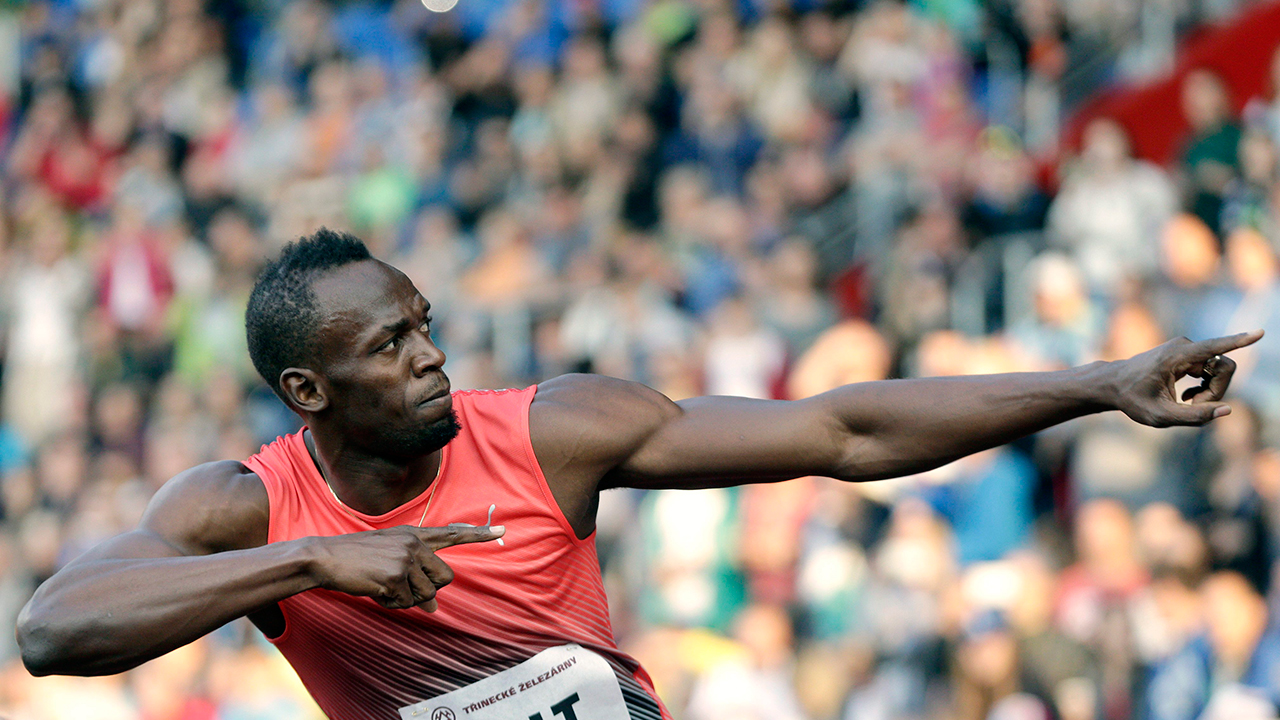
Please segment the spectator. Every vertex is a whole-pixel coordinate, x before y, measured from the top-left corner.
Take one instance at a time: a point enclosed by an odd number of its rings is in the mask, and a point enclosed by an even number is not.
[[[803,353],[815,342],[822,331],[834,324],[835,312],[830,300],[819,291],[816,280],[816,257],[810,246],[801,239],[795,238],[778,244],[767,259],[766,276],[755,311],[769,327],[783,337],[790,356],[795,357]]]
[[[1100,718],[1127,718],[1133,711],[1133,694],[1139,680],[1132,636],[1133,603],[1149,583],[1149,575],[1138,558],[1131,515],[1123,505],[1113,500],[1094,500],[1081,507],[1076,525],[1077,563],[1064,571],[1056,604],[1057,623],[1068,636],[1086,645],[1096,658],[1098,675],[1098,701]]]
[[[790,680],[790,647],[792,643],[790,620],[779,606],[752,605],[742,610],[733,633],[746,650],[745,657],[721,663],[704,674],[692,690],[688,711],[691,720],[711,720],[718,718],[801,720],[803,716]]]
[[[1261,419],[1247,404],[1241,403],[1232,421],[1210,431],[1208,452],[1213,456],[1206,464],[1213,471],[1209,478],[1207,496],[1210,513],[1207,519],[1207,536],[1214,566],[1221,569],[1230,569],[1245,575],[1255,586],[1266,590],[1270,580],[1270,559],[1267,552],[1262,516],[1257,510],[1258,499],[1252,484],[1255,456],[1261,448]]]
[[[706,355],[705,373],[707,394],[765,398],[773,397],[773,388],[781,379],[786,358],[786,348],[780,337],[769,329],[760,326],[743,298],[731,297],[720,304],[709,321]]]
[[[1277,175],[1277,162],[1275,144],[1265,133],[1255,130],[1248,130],[1242,137],[1239,148],[1240,176],[1232,179],[1225,189],[1220,227],[1224,237],[1241,228],[1251,228],[1265,231],[1271,229],[1269,214],[1270,193]]]
[[[1156,290],[1157,298],[1156,305],[1161,311],[1161,323],[1170,336],[1204,337],[1216,328],[1215,318],[1225,316],[1231,303],[1231,293],[1222,286],[1222,256],[1218,241],[1209,227],[1193,214],[1180,214],[1166,226],[1161,239],[1162,263],[1164,274]]]
[[[1276,684],[1276,664],[1280,659],[1280,638],[1271,626],[1265,601],[1239,574],[1225,572],[1215,574],[1207,580],[1202,590],[1205,612],[1205,633],[1194,640],[1182,651],[1158,668],[1148,691],[1147,703],[1152,717],[1161,720],[1185,718],[1273,718],[1280,691]]]
[[[1229,330],[1248,322],[1264,328],[1280,327],[1280,317],[1276,316],[1276,298],[1280,288],[1280,261],[1270,243],[1259,232],[1242,227],[1227,238],[1226,262],[1237,301],[1223,328]],[[1253,349],[1244,357],[1242,394],[1253,402],[1260,412],[1268,432],[1273,433],[1280,427],[1280,384],[1276,379],[1280,370],[1280,347],[1275,339],[1269,339],[1262,347]]]
[[[909,501],[897,504],[884,539],[874,550],[871,575],[861,596],[857,629],[863,640],[880,658],[866,682],[852,692],[843,716],[850,719],[875,715],[893,717],[919,715],[938,710],[934,705],[939,702],[943,653],[943,634],[948,622],[946,601],[956,575],[946,526],[924,503]]]
[[[1224,194],[1239,170],[1240,125],[1231,117],[1230,100],[1226,86],[1218,75],[1207,69],[1198,69],[1188,74],[1182,86],[1182,100],[1184,116],[1192,129],[1181,158],[1182,168],[1186,174],[1187,192],[1192,212],[1209,226],[1214,233],[1221,236],[1222,230],[1220,222]]]
[[[1036,184],[1033,162],[1008,131],[992,128],[984,132],[979,151],[973,162],[973,192],[964,213],[966,224],[977,238],[997,237],[1017,233],[1034,233],[1044,228],[1049,200]]]
[[[971,720],[985,720],[989,718],[1042,718],[1048,716],[1048,709],[1034,696],[1019,692],[1019,662],[1017,641],[1002,614],[996,610],[983,610],[976,613],[965,625],[956,655],[958,671],[956,717]]]
[[[1280,89],[1280,48],[1276,48],[1272,55],[1267,79],[1266,96],[1251,98],[1247,104],[1243,114],[1250,124],[1265,133],[1273,146],[1280,143],[1280,94],[1277,94]]]
[[[1113,80],[1150,73],[1173,55],[1175,42],[1238,3],[1144,4],[923,2],[563,3],[487,0],[437,14],[407,0],[356,5],[319,0],[0,3],[0,215],[0,618],[12,617],[35,585],[89,544],[133,526],[156,489],[189,465],[247,455],[298,421],[254,375],[242,346],[244,298],[263,259],[321,224],[356,230],[428,296],[455,387],[512,387],[576,369],[637,379],[678,400],[709,392],[806,399],[846,382],[1117,361],[1183,333],[1194,338],[1273,324],[1280,200],[1274,87],[1237,119],[1219,79],[1193,72],[1183,98],[1193,129],[1179,167],[1167,170],[1136,156],[1123,127],[1103,118],[1087,126],[1080,156],[1056,159],[1062,121]],[[1155,696],[1146,679],[1177,677],[1189,656],[1220,678],[1255,680],[1225,616],[1257,616],[1217,578],[1201,589],[1208,568],[1238,570],[1280,607],[1280,434],[1274,332],[1239,355],[1234,414],[1207,431],[1147,432],[1118,413],[1092,417],[925,476],[854,486],[819,477],[730,491],[605,493],[596,538],[619,640],[646,663],[675,717],[945,718],[1101,720],[1140,716]],[[114,679],[31,679],[0,641],[0,716],[26,720],[82,715],[123,720],[319,720],[318,712],[258,633],[241,620],[182,652]],[[1235,700],[1200,681],[1179,684],[1200,716],[1235,712]],[[1263,668],[1271,632],[1250,650]],[[1177,215],[1176,179],[1192,212]]]
[[[65,216],[49,207],[47,213],[32,230],[21,254],[15,253],[12,283],[7,283],[5,305],[10,308],[6,346],[3,394],[3,421],[31,446],[37,445],[69,427],[74,420],[77,397],[77,368],[82,359],[79,323],[88,299],[88,273],[79,258],[71,254],[71,231]]]
[[[888,377],[892,362],[891,349],[878,331],[867,322],[856,320],[848,320],[829,329],[821,335],[797,362],[788,381],[788,395],[794,399],[809,397],[849,383],[884,379]]]
[[[1101,497],[1117,498],[1134,508],[1155,501],[1167,502],[1189,512],[1198,508],[1200,502],[1190,481],[1187,452],[1190,433],[1153,434],[1122,417],[1097,416],[1073,423],[1075,442],[1068,459],[1073,495],[1081,502]],[[1114,310],[1101,352],[1101,360],[1117,359],[1137,347],[1150,347],[1146,343],[1158,344],[1165,337],[1148,308],[1137,302],[1119,306]]]
[[[1025,554],[1014,558],[1012,566],[1016,583],[1015,591],[1007,606],[1008,620],[1018,639],[1019,683],[1024,690],[1056,710],[1060,717],[1094,717],[1097,688],[1097,662],[1086,645],[1070,637],[1053,623],[1053,604],[1059,579],[1043,558]],[[974,580],[988,578],[977,574],[977,568],[971,572]]]
[[[1097,306],[1089,296],[1084,279],[1076,265],[1067,257],[1054,253],[1044,253],[1028,268],[1033,292],[1034,315],[1010,328],[1010,336],[1025,351],[1049,367],[1070,367],[1082,364],[1096,356],[1101,332],[1101,318]]]
[[[1199,589],[1211,561],[1209,547],[1199,528],[1184,518],[1178,510],[1169,504],[1156,502],[1145,506],[1135,517],[1139,550],[1145,566],[1151,570],[1152,583],[1136,601],[1134,620],[1134,640],[1142,665],[1152,669],[1180,651],[1202,628],[1202,606]]]
[[[1132,157],[1129,141],[1122,126],[1108,119],[1093,120],[1085,130],[1081,155],[1066,177],[1061,191],[1050,206],[1048,222],[1053,241],[1076,258],[1089,284],[1091,294],[1104,297],[1111,296],[1125,279],[1134,276],[1145,279],[1157,269],[1158,248],[1153,241],[1175,210],[1175,198],[1170,182],[1157,168]]]

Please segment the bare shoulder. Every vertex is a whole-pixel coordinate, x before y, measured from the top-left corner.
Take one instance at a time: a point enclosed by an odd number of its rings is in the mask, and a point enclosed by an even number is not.
[[[154,497],[142,519],[140,528],[160,537],[186,554],[203,554],[256,547],[266,544],[269,513],[268,497],[265,486],[259,477],[239,461],[218,461],[199,465],[177,475],[164,484]]]
[[[614,433],[645,435],[682,412],[679,406],[659,392],[640,383],[600,375],[582,374],[568,374],[540,383],[530,411],[540,424],[585,423],[600,423],[604,430]]]
[[[599,375],[569,374],[541,383],[530,409],[530,432],[536,453],[545,470],[566,463],[585,464],[599,470],[606,470],[623,461],[661,427],[682,413],[681,408],[661,393],[639,383]]]
[[[625,413],[639,412],[666,418],[679,413],[679,407],[660,392],[640,383],[602,375],[586,374],[565,374],[539,384],[535,402],[565,405],[563,409],[594,412],[607,412],[614,407]]]

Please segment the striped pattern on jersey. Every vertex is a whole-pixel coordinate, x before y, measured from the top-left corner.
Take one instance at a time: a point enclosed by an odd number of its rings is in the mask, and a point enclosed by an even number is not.
[[[453,522],[484,524],[490,505],[497,505],[491,522],[507,526],[503,546],[493,542],[446,547],[438,554],[455,570],[455,581],[438,593],[438,612],[384,609],[374,601],[318,588],[281,601],[287,629],[274,641],[322,709],[333,720],[399,720],[398,709],[449,692],[516,665],[549,647],[575,642],[602,655],[614,669],[632,720],[670,720],[643,668],[615,647],[593,536],[579,541],[557,506],[533,454],[528,431],[528,410],[537,386],[520,390],[455,392],[452,400],[463,430],[443,451],[441,471],[424,526],[443,526]],[[418,523],[431,491],[384,515],[368,516],[341,505],[328,490],[298,433],[278,439],[245,462],[265,483],[270,501],[269,543],[311,536],[328,536]]]

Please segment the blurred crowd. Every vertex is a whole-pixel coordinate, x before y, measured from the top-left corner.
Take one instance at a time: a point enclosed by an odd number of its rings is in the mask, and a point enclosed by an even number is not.
[[[415,0],[351,3],[297,0],[0,0],[0,626],[9,627],[36,584],[93,544],[134,526],[153,492],[176,472],[207,460],[245,457],[298,423],[253,373],[244,344],[243,310],[258,267],[285,243],[322,225],[354,231],[429,297],[454,388],[520,386],[573,370],[644,381],[676,400],[702,393],[801,399],[850,381],[1047,369],[1129,357],[1179,335],[1196,339],[1263,326],[1270,335],[1238,354],[1232,414],[1203,429],[1150,430],[1115,413],[1089,417],[916,477],[856,486],[818,478],[731,490],[605,493],[597,537],[619,642],[645,664],[677,720],[1178,720],[1275,717],[1280,695],[1280,440],[1280,93],[1237,99],[1211,70],[1192,71],[1180,90],[1190,132],[1169,168],[1134,158],[1127,129],[1104,117],[1087,126],[1079,148],[1059,147],[1065,117],[1104,87],[1166,72],[1184,35],[1242,11],[1237,0],[465,0],[452,12],[433,15]],[[14,720],[284,720],[320,717],[278,655],[244,621],[134,671],[109,678],[29,678],[10,634],[0,632],[0,716]]]

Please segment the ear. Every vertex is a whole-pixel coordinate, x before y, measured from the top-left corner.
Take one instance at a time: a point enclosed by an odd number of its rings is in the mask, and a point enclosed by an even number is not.
[[[323,381],[313,370],[302,368],[290,367],[282,370],[279,381],[283,393],[297,411],[309,413],[317,413],[323,411],[329,404]]]

